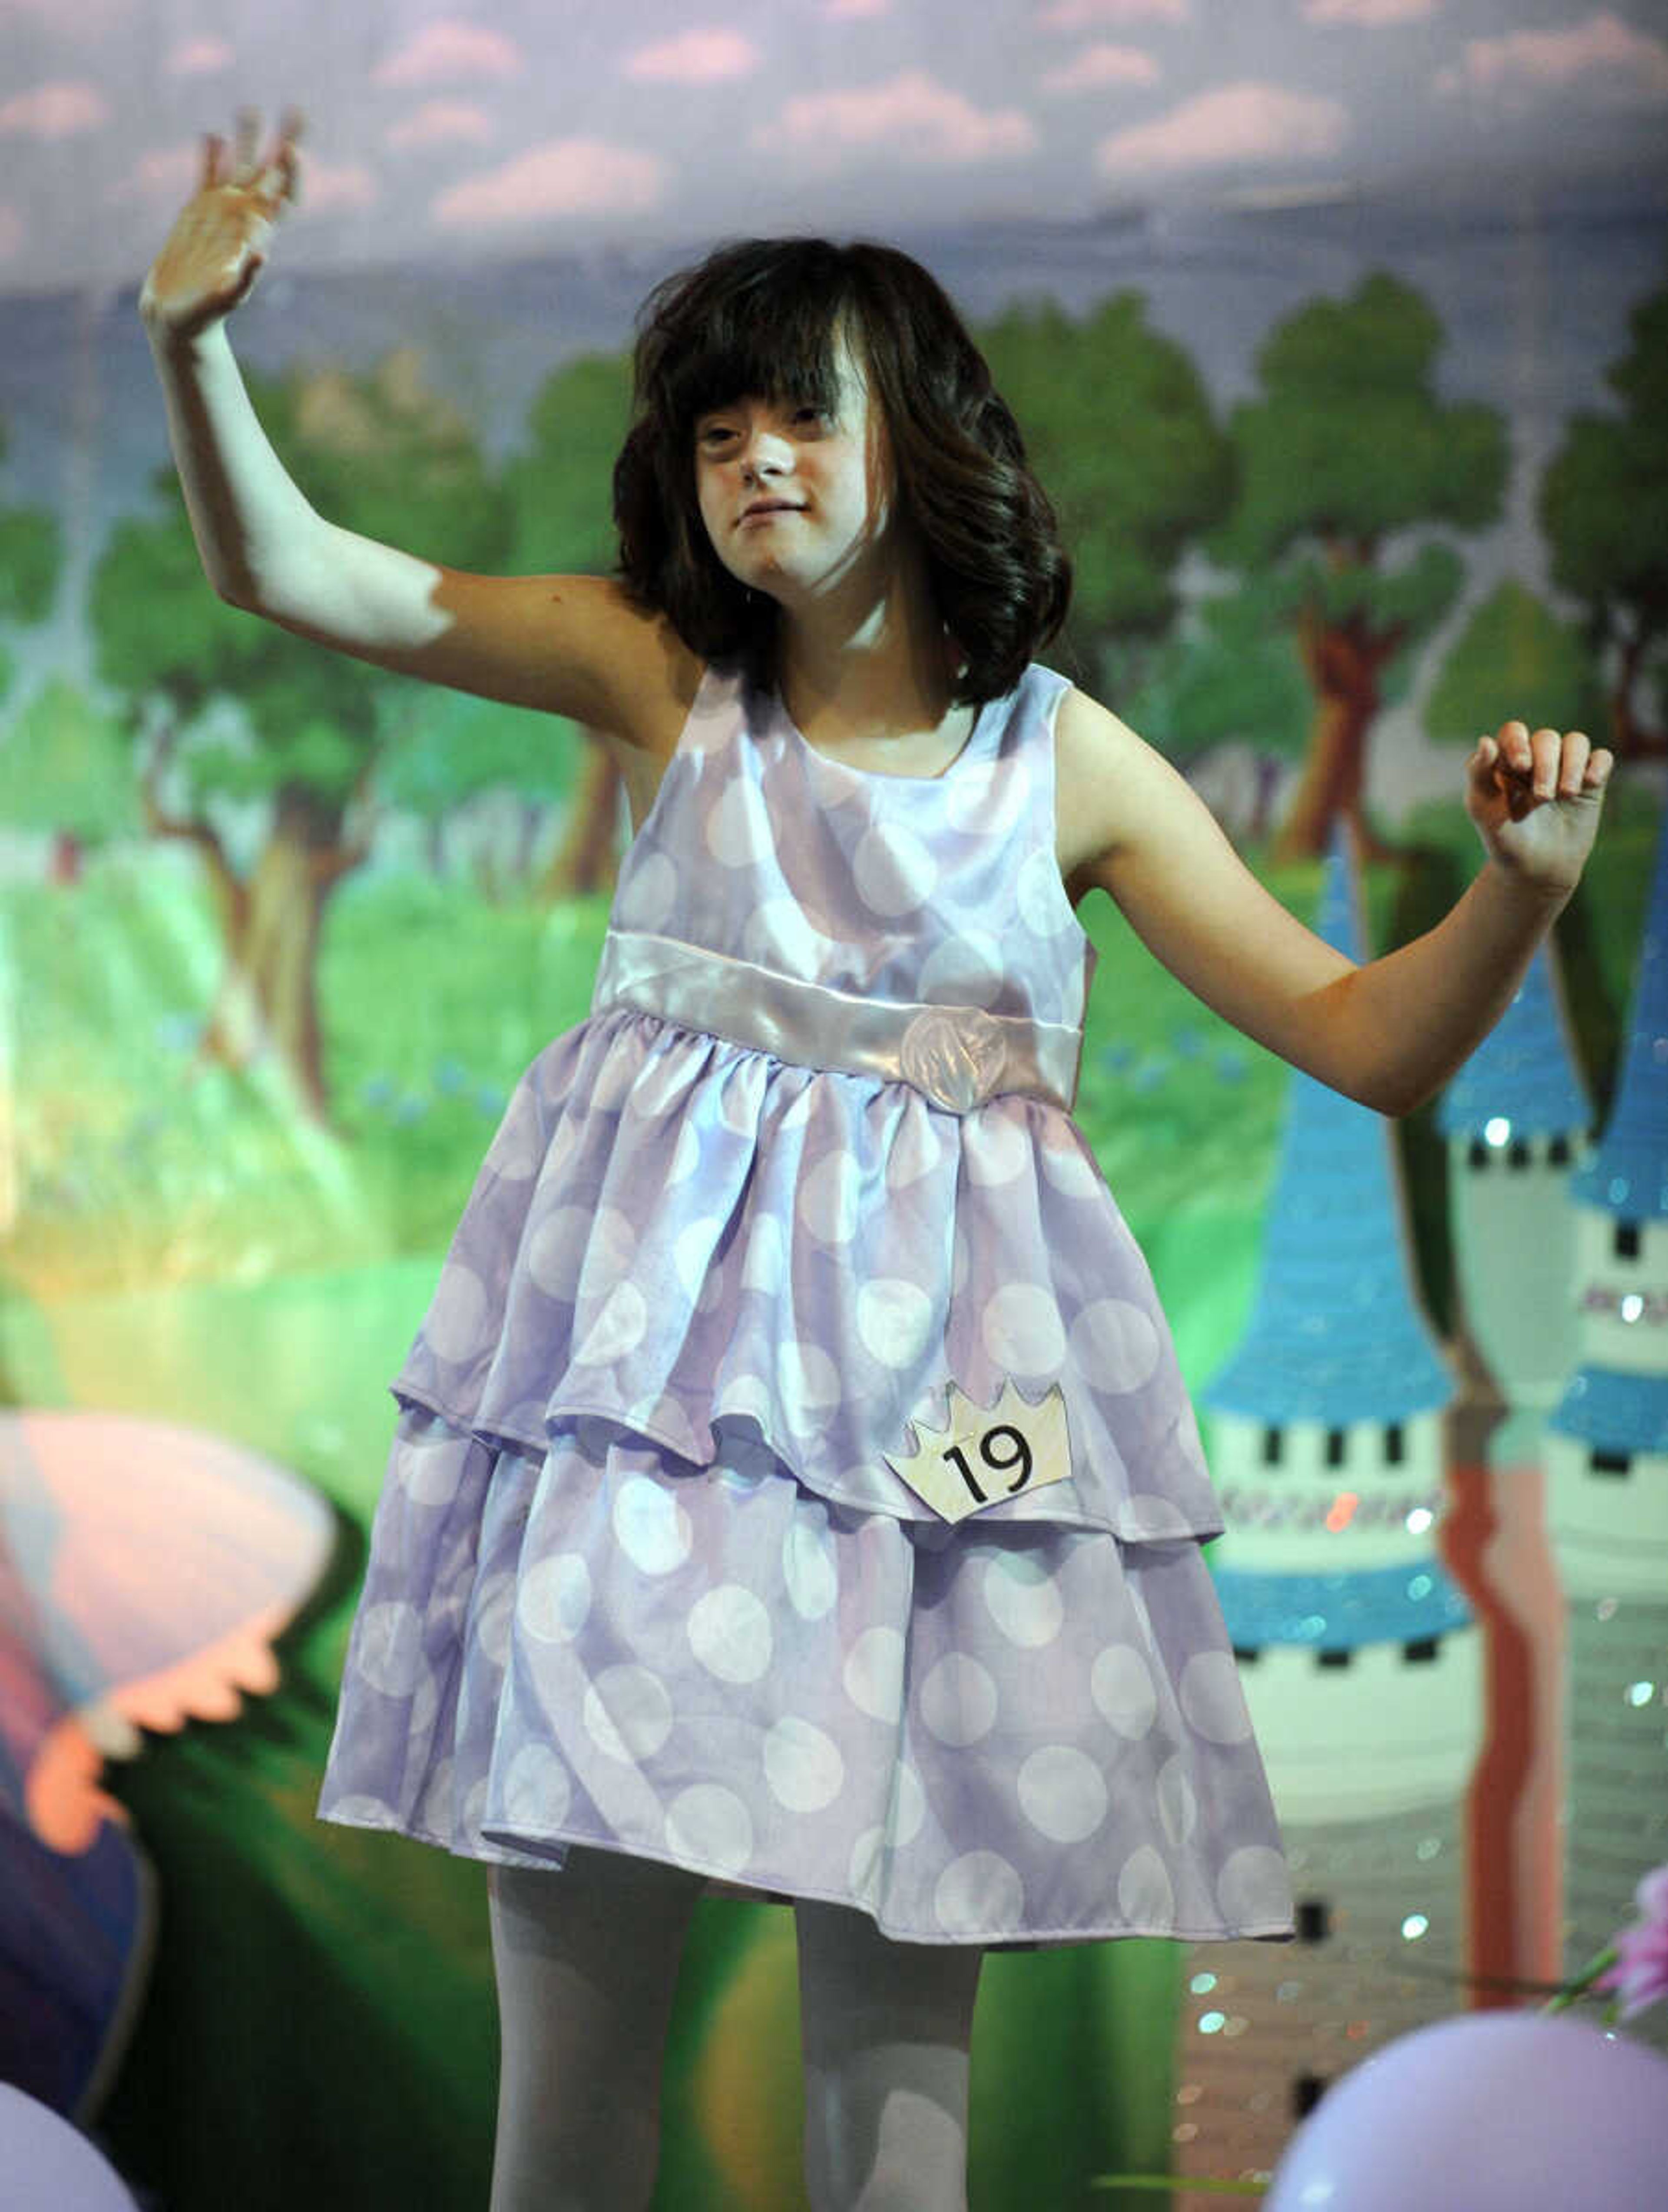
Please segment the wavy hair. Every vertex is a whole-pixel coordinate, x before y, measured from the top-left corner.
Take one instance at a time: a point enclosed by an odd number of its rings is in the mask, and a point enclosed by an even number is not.
[[[832,407],[838,394],[837,339],[848,332],[870,375],[889,428],[900,512],[922,546],[937,612],[962,657],[955,699],[978,704],[1012,689],[1028,661],[1061,627],[1070,599],[1071,571],[1051,503],[1028,466],[1021,432],[947,294],[919,264],[896,249],[863,241],[841,247],[821,239],[782,239],[731,244],[658,285],[639,315],[632,422],[614,471],[613,489],[622,577],[640,602],[666,615],[689,647],[706,659],[740,661],[756,682],[773,681],[778,606],[766,594],[749,592],[719,561],[698,509],[694,431],[699,416],[747,396]]]

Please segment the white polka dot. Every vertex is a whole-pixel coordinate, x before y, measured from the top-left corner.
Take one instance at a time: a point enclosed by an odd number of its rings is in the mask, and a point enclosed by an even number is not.
[[[687,1628],[690,1647],[701,1665],[718,1679],[735,1684],[756,1681],[770,1665],[773,1646],[771,1622],[765,1607],[751,1591],[734,1583],[719,1585],[702,1596],[690,1610]]]
[[[1056,1146],[1044,1144],[1040,1149],[1043,1171],[1049,1182],[1066,1196],[1088,1199],[1097,1196],[1106,1187],[1093,1161],[1083,1153],[1063,1145]]]
[[[1192,1837],[1198,1820],[1198,1801],[1181,1753],[1176,1753],[1166,1761],[1157,1778],[1156,1791],[1159,1812],[1166,1836],[1173,1848],[1180,1848]]]
[[[889,920],[917,910],[931,894],[938,878],[938,865],[931,849],[917,835],[895,823],[885,829],[870,828],[858,842],[853,854],[853,875],[858,894],[870,911]]]
[[[982,1580],[984,1600],[998,1628],[1014,1644],[1024,1649],[1039,1649],[1054,1639],[1064,1623],[1064,1607],[1053,1577],[1040,1563],[1023,1555],[998,1551],[988,1562]]]
[[[395,1825],[395,1817],[391,1806],[368,1793],[349,1793],[331,1801],[328,1817],[333,1821],[352,1825],[380,1827]]]
[[[725,1223],[720,1217],[705,1217],[689,1224],[677,1235],[673,1253],[674,1266],[685,1295],[694,1299],[706,1282],[715,1245]]]
[[[1071,1746],[1058,1745],[1042,1747],[1028,1756],[1017,1771],[1016,1790],[1022,1809],[1032,1826],[1049,1839],[1061,1843],[1079,1843],[1095,1832],[1105,1819],[1108,1801],[1105,1781],[1092,1759]]]
[[[1161,1934],[1168,1929],[1174,1918],[1174,1894],[1168,1871],[1160,1853],[1151,1845],[1142,1845],[1129,1856],[1119,1875],[1117,1894],[1120,1912],[1133,1927]]]
[[[1157,1713],[1157,1692],[1145,1658],[1132,1644],[1117,1644],[1104,1648],[1093,1663],[1090,1685],[1093,1700],[1105,1719],[1119,1734],[1131,1740],[1140,1740],[1151,1729]]]
[[[1004,957],[999,940],[984,932],[966,931],[941,943],[921,964],[916,986],[922,1002],[941,1005],[986,1006],[998,994],[1004,980]]]
[[[943,1157],[943,1149],[925,1109],[906,1112],[888,1158],[886,1178],[889,1189],[895,1193],[908,1188],[938,1168]]]
[[[938,1741],[950,1747],[961,1747],[982,1739],[995,1723],[998,1705],[997,1685],[986,1668],[969,1656],[957,1651],[941,1659],[925,1677],[920,1688],[920,1712],[925,1726]]]
[[[904,1639],[899,1631],[877,1626],[864,1632],[856,1638],[845,1661],[842,1677],[846,1693],[859,1710],[873,1718],[890,1725],[897,1722],[901,1710],[905,1656]]]
[[[1005,1375],[1029,1376],[1052,1376],[1058,1370],[1065,1352],[1065,1335],[1053,1297],[1047,1289],[1034,1284],[1015,1283],[998,1290],[986,1304],[981,1318],[981,1336],[986,1353],[997,1369]]]
[[[674,1187],[682,1183],[695,1172],[700,1162],[701,1146],[695,1125],[686,1119],[680,1129],[670,1166],[665,1178],[667,1187]]]
[[[790,1420],[796,1421],[801,1412],[819,1413],[838,1404],[842,1393],[838,1371],[830,1358],[819,1346],[808,1342],[790,1340],[782,1346],[779,1355],[783,1389]]]
[[[624,927],[653,933],[660,930],[675,907],[679,884],[677,869],[664,853],[652,852],[626,867],[628,879],[616,898]]]
[[[1031,1145],[1023,1126],[1000,1115],[986,1114],[975,1116],[964,1125],[963,1162],[970,1181],[983,1187],[998,1186],[1013,1181],[1024,1170],[1031,1157]]]
[[[626,1480],[614,1504],[613,1524],[616,1536],[634,1565],[646,1574],[658,1575],[670,1571],[688,1559],[693,1541],[689,1516],[682,1504],[646,1476],[638,1475]]]
[[[834,1740],[807,1720],[786,1715],[769,1729],[763,1746],[763,1763],[767,1781],[776,1800],[791,1812],[812,1813],[824,1809],[840,1792],[844,1780],[844,1762]]]
[[[513,1571],[502,1571],[481,1584],[470,1606],[470,1617],[474,1637],[481,1650],[494,1668],[501,1670],[507,1660],[512,1620],[515,1607],[516,1578]]]
[[[1193,1524],[1175,1501],[1157,1493],[1137,1493],[1129,1498],[1121,1518],[1119,1532],[1127,1540],[1161,1540],[1192,1534]]]
[[[749,1375],[738,1377],[725,1385],[716,1413],[751,1419],[767,1428],[774,1419],[774,1403],[772,1391],[760,1376]]]
[[[779,896],[764,902],[749,915],[740,939],[742,956],[755,963],[801,977],[812,978],[825,969],[834,947],[832,940],[816,927],[797,901],[790,896]]]
[[[1023,1906],[1023,1887],[1017,1871],[1003,1857],[990,1850],[974,1850],[952,1860],[937,1880],[934,1893],[934,1911],[940,1925],[949,1934],[965,1937],[1004,1933],[1016,1928]]]
[[[1217,1903],[1225,1920],[1235,1927],[1252,1927],[1289,1922],[1292,1909],[1288,1867],[1281,1852],[1267,1846],[1245,1846],[1231,1854],[1222,1868],[1216,1884]]]
[[[1161,1346],[1158,1334],[1148,1313],[1130,1301],[1109,1297],[1093,1302],[1078,1312],[1070,1332],[1071,1352],[1088,1381],[1099,1390],[1122,1394],[1137,1389],[1150,1378],[1158,1364]]]
[[[719,1785],[706,1784],[683,1790],[672,1802],[666,1814],[665,1832],[668,1847],[682,1859],[716,1869],[723,1875],[735,1875],[745,1867],[753,1851],[752,1822],[744,1802],[732,1792]]]
[[[482,1348],[487,1328],[487,1296],[480,1279],[463,1263],[454,1261],[446,1265],[422,1328],[427,1342],[440,1358],[451,1363],[472,1358]]]
[[[535,1284],[549,1297],[567,1300],[573,1299],[591,1222],[591,1210],[573,1205],[554,1209],[538,1221],[527,1242],[527,1265]]]
[[[878,1891],[880,1870],[885,1847],[884,1827],[874,1826],[862,1832],[856,1839],[848,1864],[848,1884],[853,1896],[871,1902]]]
[[[579,1553],[562,1553],[537,1560],[521,1578],[516,1613],[522,1630],[537,1641],[553,1644],[570,1642],[584,1626],[590,1611],[592,1583],[585,1559]]]
[[[524,1746],[509,1763],[502,1784],[502,1803],[506,1822],[516,1827],[543,1834],[559,1826],[567,1819],[571,1805],[572,1781],[567,1768],[557,1754],[544,1744],[531,1743]]]
[[[843,1150],[830,1152],[804,1176],[798,1191],[797,1207],[799,1220],[813,1237],[827,1246],[847,1243],[856,1231],[858,1217],[858,1173],[852,1154]]]
[[[422,1621],[415,1607],[401,1600],[372,1605],[360,1619],[355,1650],[355,1664],[361,1674],[379,1691],[394,1697],[409,1697],[428,1669],[422,1648]]]
[[[1230,1653],[1217,1650],[1196,1653],[1183,1668],[1177,1689],[1183,1714],[1196,1731],[1215,1743],[1229,1744],[1244,1741],[1253,1735],[1252,1723],[1235,1663]]]
[[[455,1497],[460,1482],[468,1447],[467,1441],[440,1427],[420,1437],[405,1436],[397,1442],[393,1458],[397,1477],[406,1495],[419,1505],[435,1506],[448,1503]]]
[[[1012,829],[1028,793],[1028,779],[1015,762],[999,762],[991,766],[957,768],[955,774],[945,779],[945,816],[951,827],[963,833],[1000,836]]]
[[[647,1668],[623,1663],[604,1670],[586,1689],[582,1708],[585,1728],[597,1748],[608,1757],[622,1763],[652,1757],[662,1748],[672,1728],[672,1702],[663,1681]]]
[[[713,809],[707,823],[706,840],[710,853],[726,868],[748,867],[765,857],[772,848],[770,821],[757,787],[743,780],[729,783]]]
[[[761,1214],[752,1225],[746,1248],[742,1279],[743,1288],[772,1297],[780,1289],[784,1273],[784,1239],[780,1224],[772,1214]]]
[[[893,1790],[888,1814],[888,1832],[890,1848],[901,1849],[912,1844],[921,1832],[925,1821],[926,1807],[924,1790],[913,1768],[901,1765],[895,1770]]]
[[[521,1088],[512,1101],[483,1164],[502,1181],[514,1182],[527,1181],[536,1172],[543,1153],[538,1108],[531,1092]]]
[[[1016,898],[1025,926],[1037,936],[1050,938],[1072,928],[1075,919],[1070,897],[1063,884],[1055,854],[1041,848],[1032,853],[1017,871],[1015,885]]]
[[[575,1365],[604,1366],[635,1350],[647,1331],[648,1312],[645,1298],[634,1282],[617,1282],[573,1357]]]
[[[762,1091],[763,1066],[761,1061],[750,1057],[737,1063],[723,1076],[719,1095],[719,1114],[725,1127],[733,1134],[750,1139],[756,1135]]]
[[[790,1527],[783,1545],[783,1572],[788,1595],[795,1611],[808,1622],[823,1618],[834,1604],[838,1591],[838,1579],[832,1543],[826,1532],[805,1517],[796,1516]]]
[[[879,1278],[866,1281],[859,1287],[856,1304],[858,1332],[867,1352],[880,1364],[896,1370],[913,1367],[920,1357],[934,1318],[934,1302],[916,1285],[902,1278]]]

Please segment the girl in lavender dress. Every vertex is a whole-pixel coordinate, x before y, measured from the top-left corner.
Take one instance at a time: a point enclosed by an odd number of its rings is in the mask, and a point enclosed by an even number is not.
[[[1277,1824],[1200,1542],[1222,1526],[1165,1323],[1143,1261],[1070,1115],[1092,956],[1073,906],[1102,888],[1167,968],[1246,1033],[1371,1107],[1399,1115],[1431,1094],[1495,1020],[1581,871],[1610,762],[1583,737],[1508,721],[1471,759],[1466,800],[1488,852],[1476,881],[1427,937],[1356,968],[1265,894],[1182,780],[1114,715],[1034,660],[1064,615],[1070,570],[1012,418],[944,294],[899,252],[802,240],[731,246],[658,288],[644,311],[632,423],[615,475],[618,577],[483,578],[425,562],[334,527],[291,484],[251,412],[225,334],[296,175],[293,121],[263,159],[249,118],[232,154],[219,142],[142,295],[204,568],[228,601],[379,665],[586,723],[618,763],[633,816],[591,1015],[532,1063],[492,1145],[395,1392],[400,1413],[319,1809],[326,1819],[420,1837],[486,1863],[504,2045],[493,2208],[643,2205],[653,2186],[661,2051],[684,1930],[704,1887],[792,1902],[800,1950],[809,2190],[816,2207],[964,2205],[968,2037],[983,1951],[1118,1936],[1283,1937],[1292,1910]]]

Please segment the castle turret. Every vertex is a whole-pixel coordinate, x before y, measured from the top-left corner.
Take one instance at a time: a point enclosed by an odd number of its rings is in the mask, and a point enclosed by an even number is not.
[[[1437,1558],[1436,1530],[1443,1500],[1444,1413],[1455,1384],[1416,1294],[1392,1133],[1378,1115],[1296,1073],[1266,1220],[1260,1277],[1244,1338],[1202,1395],[1228,1530],[1210,1555],[1290,1861],[1302,1948],[1282,1957],[1253,1943],[1198,1951],[1182,2010],[1177,2076],[1188,2115],[1176,2130],[1176,2173],[1243,2172],[1271,2168],[1293,2124],[1329,2081],[1381,2043],[1452,2008],[1464,1915],[1459,1808],[1481,1737],[1481,1644],[1468,1605]],[[1316,931],[1354,958],[1363,957],[1353,866],[1341,841],[1330,854]]]

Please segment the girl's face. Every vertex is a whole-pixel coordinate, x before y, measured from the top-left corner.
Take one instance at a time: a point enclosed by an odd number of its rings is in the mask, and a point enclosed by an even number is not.
[[[866,373],[842,338],[837,349],[838,396],[832,414],[792,400],[745,397],[699,416],[694,426],[696,483],[701,514],[718,558],[737,580],[791,606],[848,586],[880,581],[890,553],[889,531],[894,502],[894,477],[883,410],[872,394]]]

